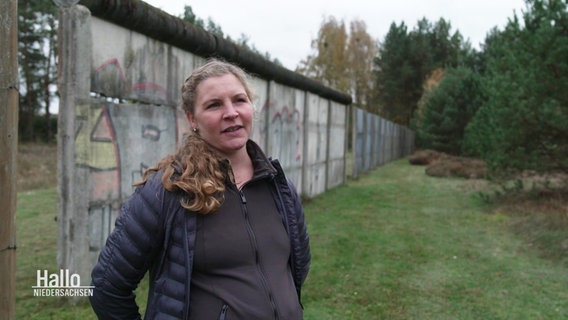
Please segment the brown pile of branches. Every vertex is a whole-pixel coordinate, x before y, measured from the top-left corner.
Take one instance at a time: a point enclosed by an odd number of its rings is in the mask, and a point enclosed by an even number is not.
[[[470,179],[484,179],[487,175],[487,164],[482,160],[464,157],[454,156],[433,150],[426,149],[417,151],[409,157],[409,162],[414,165],[423,165],[427,166],[425,170],[426,174],[437,177],[446,177],[455,176]]]

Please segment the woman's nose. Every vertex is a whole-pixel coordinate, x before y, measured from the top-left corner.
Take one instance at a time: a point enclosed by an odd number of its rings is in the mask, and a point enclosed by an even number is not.
[[[231,119],[238,117],[239,114],[238,113],[235,107],[232,103],[228,103],[224,114],[224,118]]]

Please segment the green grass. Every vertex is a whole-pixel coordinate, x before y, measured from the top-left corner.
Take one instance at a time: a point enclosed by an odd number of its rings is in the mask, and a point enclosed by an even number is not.
[[[429,177],[424,174],[424,167],[410,166],[407,161],[402,160],[384,166],[373,172],[305,203],[305,208],[311,239],[313,260],[309,276],[303,290],[305,320],[347,319],[568,319],[568,270],[564,264],[542,258],[539,252],[509,230],[510,217],[502,214],[488,214],[487,204],[477,197],[468,180]],[[56,213],[56,194],[54,188],[21,192],[18,197],[17,319],[95,319],[85,298],[75,307],[65,307],[54,298],[33,298],[31,287],[35,282],[36,270],[45,268],[55,271]],[[147,290],[147,285],[143,284],[140,289]]]
[[[91,313],[87,299],[80,300],[76,307],[67,307],[64,302],[53,297],[34,297],[32,287],[36,285],[37,270],[47,269],[50,273],[57,273],[59,270],[56,261],[57,223],[56,219],[57,213],[57,196],[55,188],[30,190],[18,193],[17,202],[17,220],[16,293],[16,319],[95,319],[94,315],[89,317]]]
[[[312,240],[313,264],[303,292],[306,319],[551,319],[568,318],[568,273],[563,265],[542,259],[537,251],[529,248],[522,239],[507,231],[508,216],[487,214],[486,203],[475,197],[467,180],[428,177],[424,173],[424,167],[414,167],[402,160],[385,166],[354,182],[330,191],[305,206]]]

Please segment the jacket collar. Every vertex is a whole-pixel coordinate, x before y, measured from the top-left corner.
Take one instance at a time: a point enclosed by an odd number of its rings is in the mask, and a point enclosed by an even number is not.
[[[249,139],[246,145],[247,152],[252,161],[254,171],[253,178],[269,175],[267,176],[273,176],[277,174],[277,170],[272,164],[270,160],[258,145],[257,143]]]

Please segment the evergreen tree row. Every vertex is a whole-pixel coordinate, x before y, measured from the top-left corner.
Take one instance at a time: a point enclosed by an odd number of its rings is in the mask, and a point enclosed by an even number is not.
[[[520,16],[514,15],[503,30],[494,29],[488,36],[475,64],[446,69],[444,77],[435,90],[429,92],[421,114],[414,118],[414,122],[419,146],[456,154],[480,157],[487,161],[495,174],[505,174],[526,170],[549,172],[561,171],[568,172],[568,13],[566,0],[529,0],[525,11]]]

